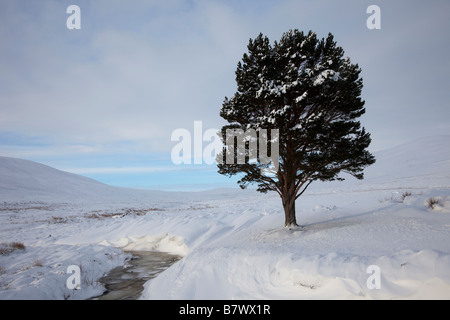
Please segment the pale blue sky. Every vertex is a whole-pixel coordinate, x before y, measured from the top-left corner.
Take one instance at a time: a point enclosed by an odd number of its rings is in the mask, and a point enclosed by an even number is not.
[[[224,123],[219,114],[223,99],[235,92],[234,72],[249,40],[262,32],[275,42],[288,29],[313,30],[322,38],[331,32],[353,62],[360,64],[364,81],[363,97],[366,101],[366,113],[360,121],[373,136],[371,151],[381,150],[419,137],[450,133],[449,88],[450,2],[446,0],[418,1],[363,1],[359,0],[279,1],[110,1],[55,1],[0,0],[0,155],[29,159],[94,178],[110,184],[133,187],[193,189],[236,185],[231,180],[218,174],[215,166],[184,165],[176,166],[170,162],[170,151],[176,143],[170,141],[171,132],[179,127],[193,130],[194,121],[203,120],[203,129],[218,128]],[[66,29],[67,6],[77,4],[81,10],[81,30]],[[366,8],[373,3],[381,8],[381,30],[368,30]]]

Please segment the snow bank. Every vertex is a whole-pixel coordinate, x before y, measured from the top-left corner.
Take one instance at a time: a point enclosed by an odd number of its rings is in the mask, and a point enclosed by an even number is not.
[[[278,254],[272,248],[270,256],[263,250],[249,250],[224,248],[213,250],[199,250],[178,263],[151,282],[147,283],[141,299],[346,299],[450,299],[450,256],[433,250],[421,250],[416,252],[409,250],[403,250],[393,255],[370,258],[359,256],[352,256],[335,252],[324,255],[307,255],[295,257],[295,254]],[[376,266],[380,272],[379,288],[374,288],[368,285],[373,274],[369,266]]]
[[[26,246],[25,250],[12,253],[8,255],[0,255],[1,276],[0,281],[0,299],[7,300],[25,299],[40,300],[84,299],[101,294],[105,290],[97,280],[113,268],[124,264],[125,255],[121,250],[93,244],[76,246],[47,244],[43,246]],[[68,273],[68,266],[77,266],[81,269],[79,290],[68,289],[67,282],[72,273]]]
[[[130,236],[122,238],[117,241],[108,241],[104,240],[99,244],[120,248],[125,251],[159,251],[181,256],[186,256],[188,252],[188,248],[181,237],[175,236],[170,236],[168,232],[167,234],[156,236],[150,236],[132,237]]]

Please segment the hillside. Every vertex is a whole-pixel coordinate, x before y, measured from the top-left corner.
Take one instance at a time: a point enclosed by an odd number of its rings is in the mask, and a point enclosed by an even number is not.
[[[0,157],[0,193],[4,201],[5,200],[28,199],[32,198],[39,199],[53,197],[69,196],[86,197],[94,194],[101,195],[113,191],[113,188],[91,179],[59,170],[53,168],[42,164],[26,160],[13,158]]]
[[[373,166],[368,167],[365,171],[365,183],[372,184],[387,182],[393,185],[415,187],[430,187],[449,186],[450,176],[450,136],[433,136],[411,141],[392,148],[375,153],[377,161]]]
[[[116,202],[123,201],[141,201],[149,198],[154,199],[164,197],[171,197],[168,192],[160,191],[139,190],[110,186],[86,177],[59,170],[46,165],[31,161],[22,159],[5,157],[0,157],[0,201],[48,201],[55,202],[112,201]]]

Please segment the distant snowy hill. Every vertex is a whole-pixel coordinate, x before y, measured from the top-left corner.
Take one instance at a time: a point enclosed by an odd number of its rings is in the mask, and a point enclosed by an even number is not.
[[[89,178],[59,170],[36,162],[21,159],[5,157],[0,157],[0,201],[26,201],[30,200],[51,201],[63,201],[72,199],[76,201],[91,200],[114,199],[118,200],[146,196],[150,195],[149,191],[142,191],[110,186]]]
[[[416,183],[421,180],[425,183],[437,184],[448,183],[450,176],[450,136],[433,136],[431,137],[423,138],[406,143],[393,148],[375,153],[377,161],[373,166],[366,168],[365,175],[370,182],[380,181],[405,180],[410,181],[412,177]],[[416,179],[419,177],[423,179]]]
[[[192,196],[185,192],[176,192],[153,190],[142,190],[111,186],[86,177],[56,169],[43,164],[27,160],[0,156],[0,202],[5,201],[42,201],[59,202],[102,201],[127,202],[134,201],[139,202],[151,200],[171,199],[175,197],[179,200],[183,200],[187,197],[192,198]],[[224,196],[220,190],[212,190],[203,194],[198,196],[203,199],[213,199]],[[233,191],[242,194],[242,190],[238,189]],[[230,192],[224,197],[230,197]],[[231,197],[234,193],[231,190]]]
[[[383,188],[387,182],[392,187],[402,188],[429,187],[439,187],[447,185],[450,178],[450,136],[434,136],[409,142],[390,149],[375,153],[376,163],[365,170],[365,179],[360,181],[352,177],[347,177],[346,181],[321,184],[312,184],[310,190],[316,191],[323,188],[344,189],[358,187]],[[79,199],[122,199],[139,198],[152,196],[162,196],[165,192],[137,190],[115,187],[104,184],[89,178],[66,172],[35,162],[16,158],[0,157],[0,200],[4,201],[19,200],[50,200]],[[214,190],[207,193],[212,197],[215,192]]]
[[[448,187],[450,179],[450,136],[432,136],[411,141],[392,148],[373,153],[376,159],[376,163],[368,167],[364,171],[364,180],[359,180],[346,174],[341,174],[346,180],[342,182],[313,183],[309,190],[314,192],[325,189],[341,190],[354,189],[363,189],[408,188],[419,188]]]

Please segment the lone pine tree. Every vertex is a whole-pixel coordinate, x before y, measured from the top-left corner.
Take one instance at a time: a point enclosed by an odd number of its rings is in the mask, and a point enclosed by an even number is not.
[[[238,157],[242,157],[242,149],[237,149],[238,141],[231,147],[226,145],[218,158],[219,173],[230,176],[244,174],[238,183],[244,190],[251,182],[257,184],[259,192],[275,191],[280,195],[284,210],[286,227],[297,226],[295,211],[295,200],[301,196],[312,182],[318,180],[325,181],[344,180],[338,173],[345,172],[359,179],[363,179],[363,169],[374,163],[375,159],[367,150],[371,140],[370,136],[361,125],[358,118],[365,113],[364,102],[361,98],[361,91],[363,86],[359,65],[351,63],[349,58],[344,56],[344,50],[336,44],[331,32],[326,39],[319,39],[311,30],[307,35],[297,30],[290,30],[282,35],[280,41],[271,45],[268,38],[262,34],[249,42],[248,51],[238,63],[236,73],[237,91],[229,100],[226,96],[220,114],[229,124],[221,128],[221,139],[225,142],[229,133],[235,130],[258,132],[258,138],[262,138],[262,131],[269,140],[277,139],[279,150],[267,150],[278,156],[276,167],[260,160],[261,150],[256,154],[245,149],[245,162],[237,162]],[[270,135],[271,129],[279,129],[276,137]]]

